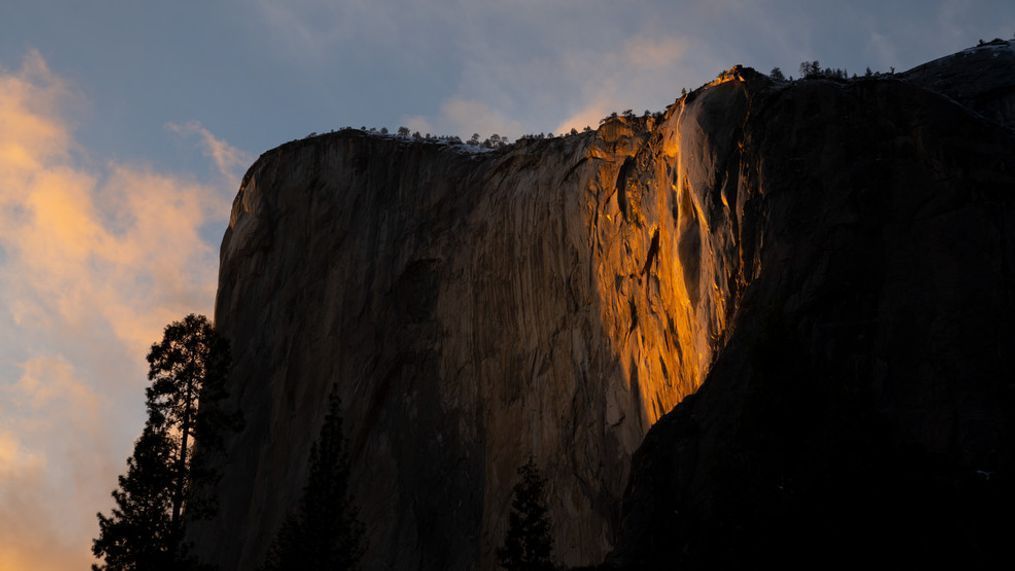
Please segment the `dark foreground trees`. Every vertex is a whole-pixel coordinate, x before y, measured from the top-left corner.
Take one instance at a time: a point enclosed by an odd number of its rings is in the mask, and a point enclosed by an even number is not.
[[[363,554],[363,527],[357,518],[357,512],[348,495],[349,460],[342,428],[341,401],[334,386],[329,396],[328,411],[318,439],[311,448],[307,481],[301,498],[295,510],[286,520],[269,552],[263,570],[268,571],[305,570],[342,570],[354,568]]]
[[[545,498],[545,480],[530,457],[527,463],[517,470],[521,479],[513,490],[512,507],[509,517],[509,525],[503,546],[497,550],[499,565],[510,571],[551,570],[556,568],[552,562],[553,538],[550,532],[551,523]]]
[[[196,444],[208,449],[219,447],[224,431],[238,429],[239,415],[223,413],[220,402],[226,397],[225,382],[230,364],[228,343],[214,331],[206,317],[192,314],[167,326],[162,341],[153,345],[148,355],[150,385],[146,391],[147,422],[128,462],[127,474],[119,477],[119,488],[112,493],[116,506],[109,515],[98,514],[100,533],[93,543],[92,551],[103,563],[92,566],[97,570],[120,571],[155,571],[199,568],[194,560],[187,556],[183,540],[184,520],[206,517],[213,512],[215,506],[198,492],[214,480],[215,474],[193,461]]]
[[[103,565],[93,565],[93,569],[124,570],[169,570],[176,561],[176,547],[179,543],[178,530],[171,525],[168,515],[172,501],[173,478],[170,464],[165,460],[172,455],[173,443],[158,423],[148,422],[136,443],[133,455],[128,461],[127,473],[118,477],[119,488],[111,493],[117,505],[108,517],[98,513],[100,534],[93,544],[93,554],[105,560]]]

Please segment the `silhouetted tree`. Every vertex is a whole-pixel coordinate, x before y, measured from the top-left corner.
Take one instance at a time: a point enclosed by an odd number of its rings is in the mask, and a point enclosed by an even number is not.
[[[146,391],[148,410],[151,418],[161,418],[165,430],[175,435],[173,498],[171,521],[174,526],[182,525],[183,512],[192,507],[190,516],[204,517],[210,507],[204,503],[189,505],[196,480],[205,480],[213,476],[195,469],[191,460],[196,443],[208,448],[220,448],[224,432],[239,429],[240,421],[238,414],[225,414],[220,404],[227,396],[225,385],[230,365],[230,354],[228,343],[216,333],[206,317],[190,314],[182,321],[172,323],[165,328],[163,340],[152,346],[147,358],[149,365],[148,379],[153,382]]]
[[[801,63],[799,69],[801,77],[805,79],[818,76],[821,72],[821,68],[818,60],[806,61]]]
[[[521,479],[514,488],[509,523],[503,546],[496,550],[500,566],[510,571],[519,570],[551,570],[555,568],[552,562],[553,538],[550,533],[551,523],[545,498],[545,481],[531,456],[527,463],[518,469]]]
[[[228,343],[214,331],[206,317],[192,314],[165,327],[162,341],[153,345],[148,355],[150,385],[146,390],[147,423],[128,463],[128,474],[119,477],[119,489],[112,494],[117,505],[108,517],[98,513],[101,534],[93,543],[93,553],[105,562],[93,568],[103,570],[189,569],[199,567],[186,554],[182,539],[185,518],[200,519],[213,513],[215,504],[195,491],[214,481],[215,473],[193,461],[196,444],[209,449],[219,448],[224,431],[238,429],[240,422],[239,415],[223,413],[220,402],[227,396],[225,382],[230,364]]]
[[[349,461],[342,427],[341,404],[336,387],[332,387],[328,400],[328,411],[318,439],[311,447],[308,478],[295,512],[289,515],[283,524],[274,543],[270,549],[263,569],[267,571],[310,570],[342,570],[354,568],[363,554],[363,525],[358,521],[356,509],[348,497]]]
[[[780,81],[785,81],[785,77],[783,73],[779,67],[774,67],[771,71],[769,75],[773,80]]]
[[[400,126],[397,131],[398,136],[406,138],[410,136],[410,131],[407,127],[401,126]]]
[[[481,143],[481,146],[488,149],[499,148],[507,144],[507,140],[503,138],[498,134],[495,133]]]
[[[116,504],[109,517],[98,514],[100,533],[93,543],[92,551],[96,557],[104,560],[103,564],[91,566],[93,570],[169,570],[175,566],[179,541],[178,532],[171,524],[169,516],[172,510],[173,470],[167,461],[172,455],[174,446],[172,440],[161,427],[159,422],[148,422],[136,443],[133,454],[128,460],[127,474],[118,477],[119,488],[112,493]]]

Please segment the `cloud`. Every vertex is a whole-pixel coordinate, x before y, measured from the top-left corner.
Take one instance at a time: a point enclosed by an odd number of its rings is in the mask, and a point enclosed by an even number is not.
[[[118,463],[111,461],[108,427],[101,419],[108,405],[74,374],[72,366],[61,357],[37,356],[24,363],[22,377],[14,385],[5,385],[0,396],[5,423],[0,436],[0,570],[37,569],[44,571],[86,567],[91,563],[85,530],[93,526],[93,511],[84,508],[102,506],[106,501],[111,483],[104,479],[117,472]]]
[[[524,131],[521,123],[481,102],[456,98],[444,102],[437,117],[432,120],[423,116],[408,116],[403,118],[404,125],[413,131],[436,134],[435,124],[442,126],[443,132],[451,132],[467,139],[473,133],[479,133],[484,138],[493,134],[508,134],[517,135]]]
[[[76,568],[86,568],[90,561],[86,551],[65,538],[53,525],[54,520],[48,514],[40,512],[40,507],[47,505],[45,491],[37,483],[45,478],[46,469],[44,458],[25,449],[11,433],[0,432],[0,570],[11,571],[30,569],[44,571],[54,571]]]
[[[351,70],[342,81],[384,94],[374,104],[378,109],[390,100],[401,100],[402,110],[385,111],[415,131],[468,137],[476,131],[485,137],[495,132],[513,138],[528,132],[558,131],[564,126],[596,125],[601,117],[591,114],[634,107],[657,109],[675,99],[681,87],[712,79],[688,65],[691,20],[682,11],[666,4],[639,7],[602,0],[512,0],[508,2],[445,0],[431,1],[409,0],[395,4],[359,0],[337,3],[320,0],[299,0],[283,3],[261,0],[257,14],[268,38],[283,59],[298,59],[301,65],[318,65],[314,72],[332,76],[336,62]],[[404,91],[411,84],[420,97],[398,98],[390,93]],[[330,61],[307,63],[323,54],[332,54]],[[357,74],[359,68],[374,70],[368,78]],[[668,25],[676,14],[682,18]],[[417,75],[419,68],[429,73]]]
[[[263,22],[270,37],[287,52],[288,60],[300,66],[323,63],[339,44],[350,41],[360,44],[382,41],[386,43],[401,42],[411,35],[421,40],[429,36],[426,29],[412,30],[412,25],[427,18],[429,13],[442,9],[422,0],[403,0],[399,2],[377,2],[369,0],[345,0],[338,2],[327,0],[288,0],[284,2],[273,0],[257,0],[254,10]]]
[[[11,388],[16,400],[22,400],[32,411],[41,411],[54,406],[73,405],[76,411],[82,413],[85,419],[94,420],[101,413],[98,396],[75,376],[72,365],[62,357],[36,356],[22,364],[23,373],[18,382]],[[81,423],[87,426],[90,423]]]
[[[557,125],[556,132],[566,132],[573,128],[580,131],[587,126],[595,128],[601,119],[613,112],[631,108],[638,98],[632,97],[632,86],[636,90],[668,102],[677,96],[674,78],[691,75],[690,71],[683,67],[689,46],[688,41],[679,37],[652,34],[643,32],[629,38],[613,51],[599,55],[601,59],[599,65],[582,66],[587,69],[583,81],[578,82],[578,90],[584,103]]]
[[[181,124],[173,122],[166,123],[166,128],[172,132],[186,136],[196,136],[200,139],[205,155],[212,159],[217,168],[220,175],[226,180],[234,180],[241,174],[239,170],[250,164],[253,158],[250,154],[235,147],[214,135],[198,121],[193,120]]]
[[[41,470],[44,461],[37,455],[23,449],[15,437],[11,433],[0,432],[0,477],[7,479],[22,473],[30,472],[35,473]]]
[[[0,73],[0,153],[0,177],[7,184],[10,177],[29,174],[39,166],[39,161],[56,158],[65,153],[69,145],[69,133],[61,122],[52,120],[60,105],[71,93],[65,82],[51,73],[45,61],[37,51],[32,50],[25,56],[18,74]],[[13,190],[5,183],[0,189],[0,200]]]
[[[427,134],[425,133],[435,134],[435,131],[429,120],[426,117],[418,115],[411,116],[406,116],[401,120],[406,128],[413,132],[418,132],[421,134]]]
[[[505,58],[502,52],[486,47],[477,47],[466,55],[461,83],[442,103],[434,115],[411,117],[417,122],[438,130],[466,137],[477,131],[482,137],[497,133],[515,138],[527,132],[546,131],[546,127],[536,128],[540,108],[564,111],[565,120],[549,115],[545,115],[553,132],[565,132],[572,128],[596,127],[603,116],[640,104],[657,106],[673,101],[679,90],[679,78],[691,76],[691,71],[686,67],[687,39],[640,30],[621,40],[589,51],[579,42],[570,47],[565,43],[556,51],[543,57]],[[471,39],[463,41],[469,45],[483,46],[481,42]]]
[[[656,70],[675,64],[683,58],[689,46],[686,41],[676,37],[654,37],[636,36],[627,41],[622,51],[623,64],[635,67]]]
[[[6,340],[0,348],[0,570],[86,568],[91,561],[89,545],[97,530],[94,512],[110,508],[109,496],[141,425],[146,352],[165,324],[190,312],[209,312],[214,297],[217,269],[216,245],[208,242],[200,230],[214,224],[224,229],[239,170],[250,158],[194,121],[167,125],[171,132],[196,138],[220,175],[212,182],[113,161],[95,167],[76,144],[67,111],[78,94],[32,50],[15,71],[0,70],[0,292],[0,338]]]
[[[573,129],[580,131],[584,129],[586,126],[594,128],[598,125],[601,119],[609,115],[612,111],[616,111],[621,105],[619,99],[614,96],[595,98],[588,102],[557,125],[555,133],[566,133]]]
[[[507,133],[520,133],[523,129],[521,123],[493,109],[481,102],[454,98],[444,103],[441,110],[443,120],[453,126],[456,132],[463,132],[470,129],[484,135]]]

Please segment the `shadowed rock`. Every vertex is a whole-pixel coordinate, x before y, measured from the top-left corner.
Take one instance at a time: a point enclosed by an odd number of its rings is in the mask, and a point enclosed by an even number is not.
[[[824,566],[831,562],[980,566],[1010,560],[1015,458],[1015,374],[1009,354],[1015,334],[1015,135],[994,120],[911,83],[891,79],[850,82],[806,81],[781,90],[755,91],[739,145],[741,170],[753,173],[741,196],[760,201],[757,229],[760,270],[746,287],[724,348],[719,351],[701,388],[653,426],[634,459],[625,499],[622,534],[609,563],[622,568],[732,568],[771,563]],[[1006,90],[1015,82],[1011,57],[1007,55]],[[967,55],[950,60],[965,67]]]
[[[450,569],[492,568],[495,548],[503,539],[516,468],[532,454],[545,475],[557,554],[566,564],[600,563],[619,538],[621,500],[632,455],[654,424],[636,456],[623,510],[623,531],[610,563],[618,566],[736,561],[779,550],[781,534],[807,532],[809,539],[843,531],[826,515],[919,505],[923,494],[980,488],[979,471],[1007,481],[1012,445],[1009,423],[1013,377],[1003,355],[1012,344],[1013,132],[913,79],[777,83],[739,66],[669,107],[661,117],[607,120],[595,133],[523,142],[491,153],[345,131],[288,144],[264,154],[249,170],[237,196],[221,253],[216,325],[231,342],[237,363],[229,390],[245,413],[246,428],[226,445],[218,518],[190,526],[198,553],[225,569],[253,569],[298,496],[310,447],[325,412],[327,390],[335,382],[348,409],[345,412],[353,463],[351,490],[367,528],[366,568]],[[878,518],[878,531],[892,527],[893,518]]]

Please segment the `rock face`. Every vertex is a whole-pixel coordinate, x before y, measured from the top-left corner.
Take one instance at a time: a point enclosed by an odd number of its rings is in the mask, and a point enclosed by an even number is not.
[[[475,569],[492,567],[495,547],[503,540],[516,469],[532,454],[548,479],[558,557],[571,564],[601,561],[613,544],[630,457],[651,424],[699,385],[733,307],[738,277],[727,273],[731,261],[706,253],[712,233],[700,224],[702,207],[691,194],[676,190],[674,174],[641,150],[656,134],[641,121],[617,120],[592,135],[518,144],[505,151],[471,155],[452,148],[344,132],[284,146],[265,155],[250,169],[237,198],[222,250],[215,324],[232,342],[236,365],[230,388],[246,418],[246,429],[229,443],[216,520],[192,529],[200,554],[227,569],[249,569],[259,563],[279,524],[301,490],[309,447],[322,420],[328,387],[336,383],[343,399],[354,467],[352,488],[370,541],[365,568]],[[732,244],[731,229],[715,237]]]
[[[758,238],[760,271],[745,289],[724,348],[717,355],[701,388],[655,425],[634,458],[619,544],[609,563],[620,568],[736,568],[763,563],[822,566],[831,562],[981,566],[1011,560],[1012,511],[1015,506],[1015,372],[1010,353],[1015,344],[1015,132],[1002,126],[1015,99],[996,96],[1015,86],[1015,59],[1005,43],[1007,67],[1002,77],[983,77],[989,88],[970,83],[951,99],[915,86],[929,79],[961,76],[941,60],[904,75],[920,81],[803,82],[782,90],[755,91],[739,144],[741,165],[756,165],[757,174],[739,196],[762,201]],[[963,68],[985,54],[954,55],[950,62]]]
[[[222,246],[216,325],[233,344],[232,398],[245,414],[246,428],[226,443],[217,518],[190,526],[198,555],[226,570],[256,568],[303,484],[309,448],[324,417],[327,392],[336,384],[342,397],[353,463],[352,491],[367,529],[367,569],[490,569],[504,532],[515,470],[532,455],[547,477],[558,559],[570,565],[599,563],[616,544],[610,563],[619,566],[701,561],[726,548],[754,547],[770,517],[789,531],[798,514],[837,513],[854,498],[831,485],[875,491],[868,504],[915,484],[904,505],[917,504],[918,492],[992,494],[1011,471],[1012,371],[1005,358],[1012,344],[1015,141],[1012,131],[911,80],[810,81],[778,85],[748,69],[736,68],[652,118],[608,120],[593,134],[524,142],[486,154],[347,131],[283,145],[259,158],[244,178]],[[620,507],[632,455],[639,446],[624,503],[622,530]]]
[[[927,63],[901,74],[904,79],[936,91],[949,97],[986,118],[1015,129],[1015,82],[1012,78],[1012,69],[1015,64],[1015,40],[1007,41],[998,39]]]

